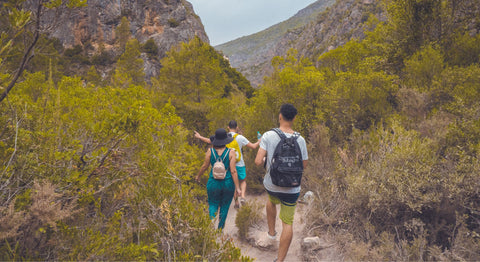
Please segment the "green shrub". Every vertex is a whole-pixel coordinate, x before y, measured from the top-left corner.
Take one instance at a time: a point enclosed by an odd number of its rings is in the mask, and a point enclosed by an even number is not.
[[[1,132],[0,152],[2,167],[5,176],[0,177],[3,188],[0,194],[0,257],[18,260],[44,260],[48,258],[59,260],[183,260],[241,260],[241,251],[226,240],[217,239],[218,233],[211,225],[204,199],[206,194],[204,189],[190,182],[201,163],[203,152],[186,142],[190,132],[183,127],[181,118],[176,115],[174,107],[170,103],[162,104],[157,108],[151,104],[152,93],[141,85],[121,88],[96,86],[92,83],[85,85],[80,77],[64,77],[57,83],[45,78],[44,71],[25,75],[25,80],[19,83],[9,96],[9,107],[0,107],[0,118],[6,125]],[[23,120],[19,123],[15,119],[16,114],[21,115]],[[43,184],[32,183],[28,181],[38,181]]]
[[[380,125],[366,132],[355,130],[352,134],[348,148],[338,150],[337,169],[322,176],[317,189],[319,200],[310,211],[312,221],[308,223],[308,228],[328,230],[346,247],[344,251],[349,259],[356,260],[371,258],[378,260],[434,260],[450,258],[456,255],[478,259],[478,252],[466,254],[462,252],[462,248],[478,249],[479,242],[470,236],[479,234],[478,216],[471,210],[478,210],[478,191],[473,188],[478,185],[480,162],[467,147],[460,147],[459,141],[478,141],[469,136],[477,137],[476,132],[466,133],[467,137],[458,136],[466,130],[474,129],[453,125],[445,131],[436,133],[448,137],[459,137],[456,146],[448,145],[446,151],[440,149],[444,147],[445,137],[430,139],[413,130],[407,130],[400,126],[396,118],[391,118],[386,126]],[[321,154],[312,154],[310,161],[318,169],[317,161]],[[341,237],[345,229],[352,235],[349,239]],[[460,228],[463,233],[457,233]],[[459,240],[464,239],[463,245]],[[466,122],[462,124],[474,124]]]
[[[261,218],[260,213],[260,207],[261,206],[256,203],[247,202],[245,205],[241,206],[242,207],[238,210],[237,215],[235,219],[235,224],[238,229],[238,233],[240,238],[245,240],[247,238],[248,234],[250,228],[255,225],[259,222]]]
[[[168,23],[170,27],[174,28],[180,25],[180,22],[173,18],[169,18],[171,19],[168,19]]]
[[[76,45],[72,48],[66,49],[65,48],[64,55],[68,57],[73,57],[77,55],[80,55],[83,51],[83,47],[80,45]]]
[[[114,62],[114,58],[112,58],[110,54],[105,51],[103,51],[98,54],[94,55],[91,59],[91,63],[94,65],[100,65],[104,66],[112,64]]]
[[[148,57],[152,59],[157,57],[159,53],[158,47],[155,42],[154,39],[151,38],[145,42],[142,47],[142,51],[146,53]]]

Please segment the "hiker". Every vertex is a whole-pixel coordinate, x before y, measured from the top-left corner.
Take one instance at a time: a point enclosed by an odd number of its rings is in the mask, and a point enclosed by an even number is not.
[[[234,138],[228,135],[226,130],[222,128],[216,130],[215,135],[212,140],[213,147],[206,152],[204,162],[195,178],[196,182],[200,180],[200,176],[205,172],[210,165],[212,166],[207,184],[207,192],[210,218],[214,219],[219,209],[219,219],[218,228],[223,229],[224,228],[229,208],[235,193],[241,194],[235,164],[235,152],[224,145],[229,144]],[[223,174],[224,178],[215,178],[216,173],[217,160],[223,164]]]
[[[260,142],[260,138],[256,143],[251,143],[247,138],[242,135],[238,134],[238,125],[235,120],[231,120],[228,125],[229,133],[236,141],[229,144],[226,146],[235,149],[236,155],[236,168],[239,180],[240,188],[242,192],[239,197],[236,193],[234,197],[235,201],[234,207],[238,208],[246,203],[245,195],[247,186],[246,179],[246,169],[245,162],[243,157],[242,148],[243,146],[247,146],[249,148],[254,149],[258,148]],[[202,136],[197,132],[195,130],[195,137],[206,143],[211,143],[210,139]]]
[[[308,156],[305,139],[292,129],[297,110],[292,104],[282,104],[279,116],[279,128],[268,131],[263,134],[258,152],[255,159],[255,165],[263,165],[266,160],[266,173],[264,177],[263,183],[269,198],[266,205],[268,232],[260,239],[255,243],[261,247],[268,247],[273,246],[276,241],[277,235],[275,228],[277,209],[276,205],[280,204],[280,211],[279,216],[282,222],[282,230],[278,250],[278,256],[276,261],[283,261],[287,254],[293,235],[293,222],[296,205],[299,195],[301,189],[300,184],[302,173],[307,164]],[[301,169],[300,173],[291,171],[277,175],[281,169],[276,167],[280,161],[273,155],[278,155],[280,151],[285,149],[277,148],[277,144],[282,143],[291,137],[299,145],[291,148],[296,148],[297,157],[290,158],[290,161],[285,161],[286,165],[291,166],[297,165],[297,170]],[[280,137],[284,136],[285,140]],[[297,164],[292,159],[296,160]]]

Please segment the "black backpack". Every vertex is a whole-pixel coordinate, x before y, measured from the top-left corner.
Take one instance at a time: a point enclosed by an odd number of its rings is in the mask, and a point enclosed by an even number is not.
[[[292,136],[288,138],[286,136],[279,128],[275,128],[271,130],[274,130],[282,140],[277,145],[273,154],[272,161],[270,167],[270,174],[273,184],[282,187],[295,187],[300,186],[303,170],[303,163],[301,150],[297,140],[299,136],[297,132]]]

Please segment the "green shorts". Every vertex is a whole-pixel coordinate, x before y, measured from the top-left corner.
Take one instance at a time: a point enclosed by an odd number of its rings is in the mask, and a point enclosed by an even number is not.
[[[244,180],[246,177],[246,167],[244,166],[236,166],[237,173],[239,181],[240,180]]]
[[[269,195],[269,200],[275,205],[280,204],[280,212],[279,216],[282,221],[286,224],[291,225],[293,224],[295,210],[296,208],[296,201],[298,198],[299,194],[284,194],[267,191]]]

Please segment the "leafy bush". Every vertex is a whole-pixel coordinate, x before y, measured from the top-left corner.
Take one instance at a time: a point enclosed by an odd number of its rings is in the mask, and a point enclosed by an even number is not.
[[[213,133],[218,127],[225,127],[228,122],[238,116],[241,109],[246,102],[246,96],[237,86],[232,84],[237,78],[231,79],[226,72],[231,72],[231,69],[227,70],[224,58],[212,47],[205,43],[200,38],[196,37],[188,43],[184,43],[172,49],[161,62],[163,66],[159,73],[158,78],[152,80],[154,88],[158,94],[158,99],[163,103],[170,101],[176,107],[178,115],[182,118],[186,127],[191,130],[196,130],[202,134]],[[232,87],[227,89],[223,87]]]
[[[173,18],[169,18],[171,19],[168,19],[168,23],[170,27],[174,28],[180,25],[180,22]]]
[[[105,51],[101,51],[100,53],[93,56],[92,55],[91,62],[94,65],[100,65],[104,66],[112,64],[114,61],[114,60],[111,55],[107,52]]]
[[[379,126],[368,132],[353,132],[349,150],[339,150],[338,166],[333,174],[323,175],[320,188],[321,200],[311,211],[313,220],[310,227],[329,229],[338,234],[346,229],[351,235],[351,239],[338,237],[338,241],[350,241],[345,251],[352,260],[373,257],[382,260],[402,257],[406,260],[418,259],[435,260],[445,256],[449,257],[461,251],[461,247],[457,245],[456,238],[466,237],[467,245],[476,245],[474,239],[457,233],[458,228],[469,228],[475,236],[480,228],[473,210],[478,210],[478,192],[466,183],[477,185],[479,161],[455,150],[458,154],[449,155],[446,159],[439,154],[438,141],[423,137],[414,130],[409,131],[400,126],[397,120],[392,119],[388,126]],[[475,252],[467,256],[479,257]],[[313,155],[314,164],[318,156]],[[439,250],[449,250],[449,252],[439,252]],[[387,252],[392,246],[396,248]],[[360,242],[351,241],[357,238]]]
[[[83,49],[81,45],[76,45],[72,48],[66,49],[65,48],[64,55],[68,57],[73,57],[79,55],[83,52]]]
[[[97,87],[93,84],[85,85],[79,77],[64,77],[58,84],[46,78],[43,72],[27,75],[27,79],[18,85],[11,95],[9,107],[2,107],[2,119],[6,124],[3,130],[0,151],[3,166],[0,181],[3,189],[0,195],[2,219],[0,251],[1,257],[7,258],[40,260],[47,257],[63,260],[194,260],[200,258],[211,260],[241,258],[240,251],[226,240],[216,239],[217,233],[212,227],[205,204],[205,190],[192,182],[192,175],[201,164],[201,151],[187,143],[187,132],[172,105],[168,103],[156,108],[151,104],[152,93],[141,86],[130,86],[125,88]],[[34,179],[41,185],[53,185],[41,189],[30,181]]]
[[[142,51],[146,53],[149,58],[153,59],[157,57],[159,53],[159,51],[158,47],[153,38],[151,38],[145,42],[142,47]]]
[[[240,238],[245,240],[248,235],[249,229],[255,225],[259,222],[261,218],[260,213],[260,205],[256,203],[247,202],[246,204],[241,206],[237,213],[235,220],[235,224],[238,229],[238,233]]]

